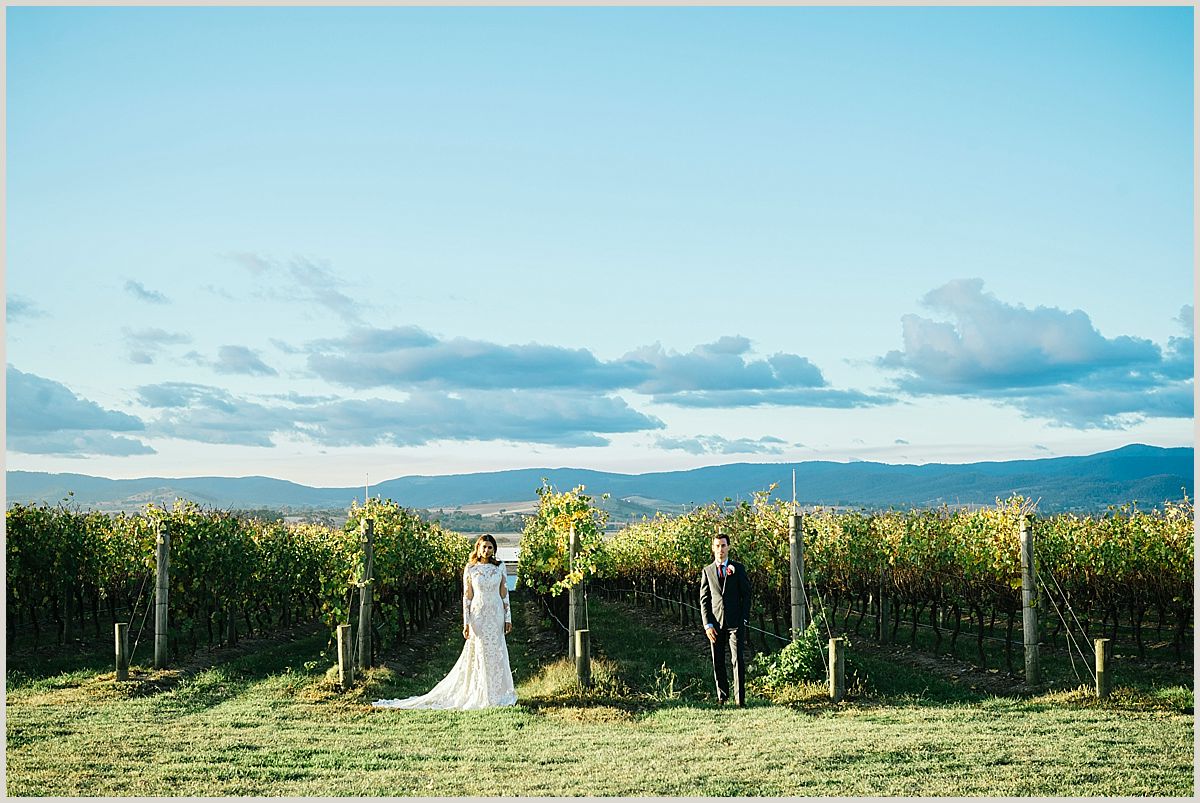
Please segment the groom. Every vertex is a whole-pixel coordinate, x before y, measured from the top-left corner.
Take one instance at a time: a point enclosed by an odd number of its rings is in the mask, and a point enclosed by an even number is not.
[[[728,560],[729,540],[727,535],[719,532],[712,538],[712,550],[715,561],[703,568],[700,584],[700,599],[701,615],[710,644],[719,704],[724,704],[729,697],[729,684],[726,669],[725,654],[728,649],[731,653],[736,684],[735,703],[744,708],[745,651],[748,635],[746,624],[750,611],[751,587],[746,573],[742,564]]]

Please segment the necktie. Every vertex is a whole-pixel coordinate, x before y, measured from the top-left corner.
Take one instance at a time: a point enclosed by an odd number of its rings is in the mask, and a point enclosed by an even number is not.
[[[719,576],[724,580],[726,569],[724,563],[719,566]]]

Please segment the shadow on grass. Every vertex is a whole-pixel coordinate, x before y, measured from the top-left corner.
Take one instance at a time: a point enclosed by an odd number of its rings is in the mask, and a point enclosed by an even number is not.
[[[949,678],[893,659],[886,655],[880,655],[865,651],[861,646],[857,653],[851,645],[847,659],[847,685],[855,692],[854,696],[869,701],[885,700],[910,704],[935,706],[976,702],[988,696],[987,692],[969,683],[956,682],[957,678]]]
[[[1071,667],[1068,658],[1053,655],[1043,660],[1043,674],[1054,681],[1030,688],[1024,685],[1022,678],[997,668],[985,669],[946,655],[931,654],[907,645],[882,646],[871,639],[850,635],[846,670],[847,698],[838,705],[830,701],[826,681],[802,682],[769,692],[748,681],[749,703],[753,708],[756,696],[767,703],[815,713],[845,706],[940,706],[980,704],[1000,698],[1036,710],[1067,706],[1192,713],[1194,705],[1191,682],[1175,667],[1127,661],[1116,665],[1119,673],[1110,699],[1101,702],[1075,672],[1087,680],[1088,670],[1081,666]],[[651,691],[669,675],[682,693],[649,703],[649,707],[676,704],[714,703],[711,663],[701,639],[666,615],[622,602],[593,602],[590,610],[592,634],[603,654],[617,663],[619,673],[635,693]]]
[[[262,638],[245,638],[235,647],[201,650],[177,666],[161,669],[132,665],[128,681],[117,681],[111,662],[101,665],[91,656],[75,656],[74,663],[54,674],[68,660],[65,656],[29,669],[9,670],[8,693],[31,705],[51,703],[94,702],[161,696],[165,707],[175,713],[195,713],[220,704],[246,691],[250,686],[267,681],[287,683],[289,676],[296,684],[308,682],[318,671],[320,651],[329,637],[323,628],[304,627]]]
[[[6,689],[11,692],[29,684],[61,676],[75,676],[92,675],[115,670],[114,648],[112,644],[102,645],[97,642],[85,642],[71,647],[58,647],[13,651],[6,654]],[[141,644],[137,655],[144,657],[146,648]]]
[[[520,706],[532,714],[575,721],[616,722],[633,721],[661,708],[695,702],[696,679],[681,679],[664,663],[663,644],[653,645],[653,652],[615,658],[605,652],[607,644],[621,644],[644,637],[644,633],[625,634],[621,622],[607,622],[605,613],[593,602],[590,622],[594,635],[591,686],[585,689],[578,682],[574,663],[566,658],[566,636],[559,626],[548,618],[534,600],[519,593],[513,593],[513,630],[506,640]],[[426,692],[446,675],[457,659],[463,646],[456,613],[448,612],[431,624],[424,636],[387,653],[381,666],[369,670],[342,698],[365,706],[377,699],[401,698]],[[330,684],[321,691],[310,689],[310,696],[331,701],[340,694]],[[609,633],[611,638],[598,635],[597,627]]]
[[[464,647],[464,640],[461,634],[461,612],[451,605],[427,622],[423,628],[383,651],[376,666],[357,676],[353,687],[344,693],[336,692],[336,683],[325,699],[330,699],[334,693],[340,694],[343,699],[369,706],[373,701],[381,699],[399,699],[426,693],[445,677],[456,663]],[[510,658],[514,651],[514,642],[521,640],[522,605],[512,605],[514,632],[508,637]],[[336,681],[336,664],[327,676],[331,682]]]
[[[1088,681],[1092,662],[1092,642],[1075,633],[1075,639],[1082,639],[1074,650],[1068,650],[1064,636],[1054,637],[1054,618],[1043,619],[1040,667],[1044,682],[1041,688],[1032,692],[1023,688],[1023,654],[1020,617],[1016,619],[1015,640],[1010,647],[994,639],[1004,638],[1005,628],[1002,622],[986,629],[982,662],[975,633],[964,630],[952,650],[949,625],[943,625],[940,640],[924,620],[914,631],[909,618],[892,634],[892,647],[881,646],[874,632],[872,616],[860,617],[858,610],[847,616],[844,607],[835,616],[834,635],[844,635],[853,641],[882,650],[899,649],[928,660],[941,661],[969,669],[979,676],[985,674],[995,682],[985,684],[992,693],[1007,682],[1012,694],[1043,693],[1049,689],[1066,690]],[[1183,662],[1175,661],[1170,641],[1151,637],[1154,628],[1146,626],[1146,657],[1138,657],[1135,646],[1122,642],[1110,659],[1109,671],[1122,673],[1122,682],[1148,693],[1166,687],[1192,685],[1193,663],[1191,651],[1185,649]]]
[[[665,710],[691,708],[718,710],[710,653],[703,634],[665,620],[656,613],[593,597],[589,602],[589,628],[592,638],[592,686],[585,690],[579,684],[574,663],[565,658],[563,648],[556,645],[541,660],[539,672],[527,678],[518,690],[522,703],[534,712],[577,721],[637,720]],[[791,696],[789,706],[812,711],[827,710],[833,705],[824,690],[808,687]],[[531,629],[553,630],[554,624],[536,608],[527,613]],[[747,705],[750,709],[773,704],[753,694],[748,684]]]

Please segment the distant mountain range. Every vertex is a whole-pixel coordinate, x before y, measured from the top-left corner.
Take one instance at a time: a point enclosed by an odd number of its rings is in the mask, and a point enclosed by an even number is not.
[[[874,508],[941,505],[986,505],[1015,493],[1040,501],[1041,511],[1089,511],[1135,500],[1148,507],[1194,494],[1194,449],[1131,445],[1089,456],[959,464],[896,465],[868,462],[739,463],[688,470],[630,475],[569,468],[539,468],[455,475],[402,477],[371,486],[371,495],[392,499],[407,507],[435,509],[482,503],[520,502],[532,499],[543,478],[562,491],[582,484],[595,497],[607,493],[639,510],[669,510],[712,501],[745,498],[776,483],[775,497],[791,497],[791,471],[795,469],[799,503]],[[149,502],[171,503],[177,496],[217,508],[344,509],[361,496],[363,488],[314,488],[287,481],[261,477],[148,478],[120,480],[77,474],[7,471],[7,503],[57,503],[73,492],[72,505],[105,510],[133,510]]]

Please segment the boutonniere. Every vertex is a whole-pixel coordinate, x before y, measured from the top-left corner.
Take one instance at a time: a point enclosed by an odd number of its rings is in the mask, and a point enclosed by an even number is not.
[[[735,574],[735,566],[731,563],[726,570],[726,575],[729,576]]]

